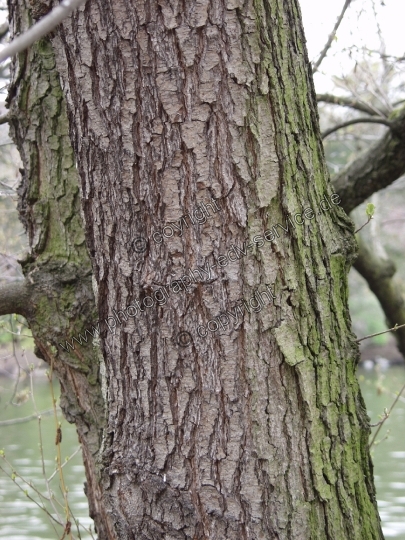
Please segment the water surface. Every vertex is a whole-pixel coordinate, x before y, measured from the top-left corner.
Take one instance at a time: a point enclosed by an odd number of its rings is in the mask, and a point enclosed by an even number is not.
[[[405,540],[405,396],[399,402],[380,432],[378,439],[382,440],[390,429],[389,437],[372,450],[378,503],[386,539]],[[57,527],[56,532],[46,514],[17,487],[15,482],[0,471],[0,538],[19,540],[55,540],[62,536],[62,527]],[[39,446],[39,435],[38,422],[34,420],[26,423],[0,427],[0,448],[4,449],[8,460],[12,462],[15,471],[29,481],[31,480],[38,489],[46,494],[46,488],[42,472],[42,464]],[[385,408],[389,408],[394,400],[393,394],[405,383],[405,369],[401,367],[392,367],[382,374],[360,370],[359,375],[362,389],[371,421],[376,424]],[[88,516],[88,505],[83,489],[85,478],[80,452],[63,468],[66,485],[69,489],[69,506],[74,516],[88,528],[93,522]],[[48,478],[55,470],[55,458],[56,454],[55,437],[56,429],[54,416],[43,416],[41,422],[45,465]],[[0,421],[30,416],[34,412],[31,399],[17,407],[11,406],[5,408],[12,386],[12,381],[0,379]],[[66,422],[59,413],[62,424],[62,459],[73,454],[79,447],[75,428]],[[38,378],[35,382],[34,393],[38,411],[52,408],[48,382]],[[58,499],[62,500],[59,488],[59,479],[57,474],[51,484]],[[28,487],[24,486],[37,502],[40,498]],[[82,531],[81,538],[88,540],[91,535]],[[0,466],[6,466],[0,457]],[[389,388],[391,392],[381,391]],[[75,529],[74,536],[79,537]]]

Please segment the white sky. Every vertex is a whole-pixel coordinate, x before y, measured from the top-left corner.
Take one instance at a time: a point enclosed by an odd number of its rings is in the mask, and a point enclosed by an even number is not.
[[[380,50],[380,42],[377,23],[380,27],[386,46],[385,54],[400,56],[405,55],[405,35],[404,31],[405,11],[405,0],[353,0],[347,11],[337,33],[337,40],[332,46],[320,69],[326,76],[315,74],[315,83],[318,92],[331,90],[330,78],[332,74],[339,76],[350,71],[350,61],[347,54],[338,54],[341,49],[355,45],[359,46],[365,46],[373,50]],[[302,12],[310,60],[317,59],[325,44],[344,5],[344,0],[299,0]],[[374,16],[374,8],[377,16]],[[401,64],[405,69],[405,63]]]

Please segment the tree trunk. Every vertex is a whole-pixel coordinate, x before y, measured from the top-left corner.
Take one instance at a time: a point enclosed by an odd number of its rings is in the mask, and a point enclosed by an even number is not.
[[[369,423],[355,373],[359,350],[351,331],[347,300],[347,273],[355,253],[352,223],[333,199],[320,137],[314,90],[297,1],[236,2],[134,2],[92,0],[73,15],[52,40],[68,103],[70,131],[80,175],[87,244],[93,264],[101,332],[107,418],[104,430],[99,488],[103,493],[102,539],[329,539],[382,539],[368,447]],[[85,346],[77,348],[85,359],[91,352]]]

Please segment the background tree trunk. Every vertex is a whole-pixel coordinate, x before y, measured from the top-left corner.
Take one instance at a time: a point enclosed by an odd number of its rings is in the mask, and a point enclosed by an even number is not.
[[[103,505],[97,465],[97,460],[105,419],[99,367],[99,348],[90,345],[81,349],[72,339],[85,332],[86,324],[93,324],[97,318],[92,287],[92,269],[85,242],[80,203],[78,176],[72,147],[70,143],[66,104],[55,65],[55,56],[49,39],[43,39],[13,60],[8,100],[10,132],[19,150],[23,162],[22,181],[19,190],[19,213],[28,233],[30,251],[21,262],[26,280],[24,284],[9,287],[0,295],[1,311],[19,313],[25,316],[35,339],[35,354],[52,366],[61,383],[60,405],[67,420],[76,425],[83,452],[90,512],[101,538],[111,537],[108,519]],[[12,35],[23,32],[33,23],[31,5],[22,0],[10,2],[10,27]],[[67,339],[74,347],[66,346]]]
[[[358,349],[351,332],[347,300],[347,273],[354,256],[353,226],[339,206],[320,213],[320,200],[332,195],[319,132],[315,98],[298,5],[295,0],[255,2],[134,2],[93,0],[72,16],[53,41],[68,103],[70,128],[81,180],[87,242],[95,276],[106,384],[107,423],[103,439],[99,506],[100,538],[141,539],[381,539],[382,535],[376,504],[368,446],[369,424],[355,374]],[[256,312],[251,303],[242,321],[202,338],[197,328],[270,286],[277,299]],[[292,228],[259,248],[253,237],[309,207],[316,211],[316,217]],[[153,233],[191,213],[196,222],[158,243],[153,240]],[[208,271],[176,295],[169,284],[202,266]],[[136,317],[117,314],[122,322],[111,333],[103,321],[131,305],[136,305]],[[213,197],[219,209],[200,225],[194,211],[203,202],[212,204]],[[218,258],[246,241],[247,255],[222,264]],[[145,307],[164,285],[172,291],[165,305]],[[90,348],[78,348],[77,354],[89,360]],[[188,343],[178,339],[181,331],[192,338]]]

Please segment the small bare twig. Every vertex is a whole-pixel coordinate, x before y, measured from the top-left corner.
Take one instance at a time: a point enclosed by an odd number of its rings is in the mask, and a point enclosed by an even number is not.
[[[374,434],[374,435],[369,445],[370,449],[374,443],[377,436],[382,427],[385,422],[389,417],[392,411],[396,405],[405,389],[405,384],[404,384],[390,408],[388,412],[386,410],[385,412],[385,416],[379,424],[378,428]]]
[[[2,470],[6,476],[8,476],[17,486],[21,491],[25,493],[30,500],[47,514],[53,527],[53,521],[59,525],[63,525],[46,509],[45,505],[40,504],[32,497],[28,493],[21,485],[16,482],[16,478],[20,479],[38,494],[39,492],[40,498],[44,496],[31,484],[26,481],[19,475],[15,471],[12,474],[8,473],[0,464],[0,470]],[[11,464],[7,462],[12,471],[13,470]],[[57,533],[56,529],[53,530]],[[4,455],[3,458],[4,460]]]
[[[318,59],[313,66],[313,74],[318,70],[320,65],[326,56],[327,53],[332,44],[332,43],[335,38],[338,29],[350,4],[352,0],[346,0],[341,13],[337,20],[335,25],[331,33],[328,38],[327,42]]]
[[[70,521],[70,510],[67,497],[67,489],[65,483],[62,467],[61,450],[60,446],[62,439],[62,435],[61,424],[58,420],[56,402],[52,381],[53,371],[54,367],[53,362],[53,356],[51,362],[51,368],[48,374],[48,378],[50,385],[50,389],[53,407],[54,409],[54,414],[56,433],[56,439],[55,443],[57,448],[57,468],[59,475],[60,485],[64,501],[65,521],[67,528]],[[70,539],[72,539],[72,535],[70,527],[64,531],[69,535]]]
[[[72,455],[67,458],[61,466],[61,468],[62,468],[74,458],[72,457],[75,457],[81,449],[81,446],[79,446],[74,452]],[[57,468],[48,479],[48,482],[50,482],[58,472]]]
[[[33,414],[31,415],[26,417],[1,421],[0,422],[0,427],[14,425],[22,423],[25,423],[39,418],[37,414]],[[49,415],[54,413],[53,409],[49,409],[39,413],[40,416],[44,416]]]
[[[357,343],[359,343],[364,340],[377,336],[381,335],[394,331],[396,331],[401,328],[405,327],[405,324],[399,326],[398,325],[388,330],[381,332],[372,334],[356,340]]]
[[[372,217],[373,216],[369,216],[368,221],[361,226],[360,228],[356,230],[354,234],[356,234],[362,230],[365,226],[367,226],[370,221],[371,221]]]

